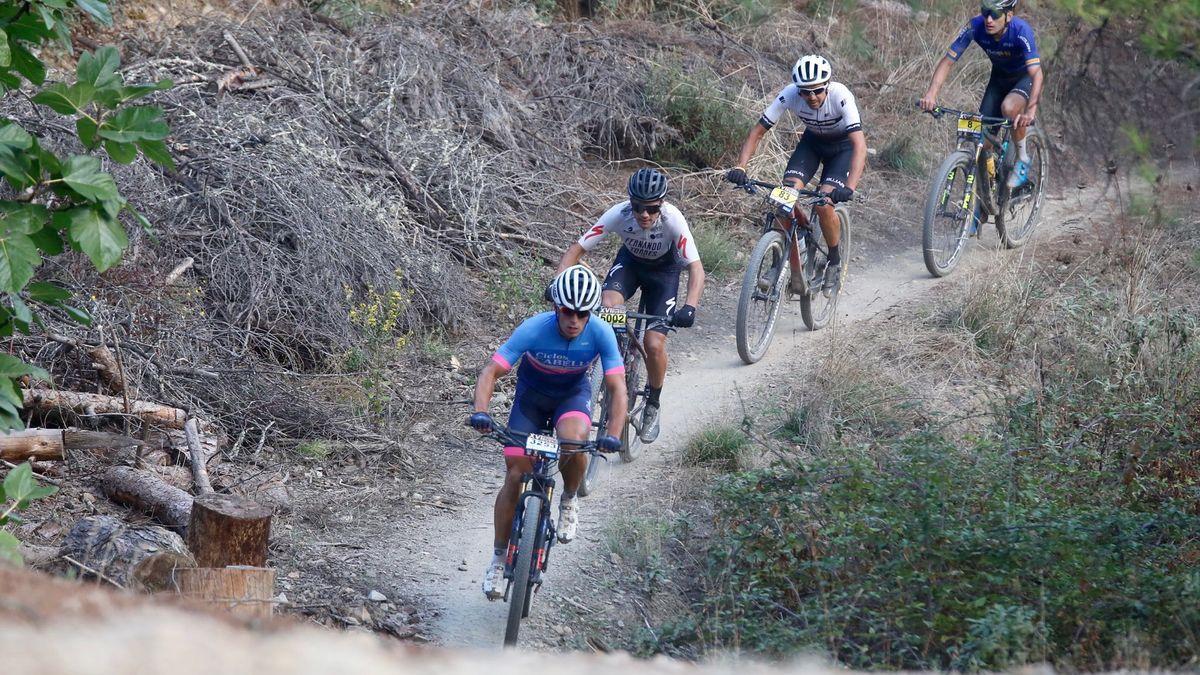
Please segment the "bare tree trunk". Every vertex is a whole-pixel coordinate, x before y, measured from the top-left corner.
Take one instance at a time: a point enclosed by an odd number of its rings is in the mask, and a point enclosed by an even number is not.
[[[163,524],[175,530],[182,531],[187,527],[192,509],[192,497],[185,492],[168,484],[150,472],[120,466],[109,469],[101,478],[100,484],[104,493],[115,502],[149,513]]]
[[[58,408],[66,408],[81,414],[121,414],[125,412],[125,404],[124,399],[98,394],[45,389],[27,389],[22,391],[24,399],[24,407],[42,410]],[[130,402],[130,413],[151,422],[171,428],[182,429],[187,417],[184,410],[148,401],[135,400]]]
[[[155,591],[173,587],[172,578],[177,570],[195,565],[180,536],[164,528],[152,525],[136,526],[127,524],[112,516],[90,516],[79,521],[73,526],[57,554],[73,565],[86,577],[108,582],[123,587]]]
[[[138,440],[118,434],[93,431],[82,431],[74,429],[27,429],[0,434],[0,459],[15,462],[27,460],[63,460],[65,449],[104,448],[116,448],[134,446],[141,444]]]
[[[176,577],[176,589],[184,596],[198,599],[226,609],[236,615],[251,617],[266,618],[271,616],[273,608],[275,569],[237,566],[224,568],[199,568],[178,570]]]
[[[209,493],[195,497],[187,532],[187,543],[200,567],[223,567],[234,565],[265,567],[267,563],[267,551],[272,513],[270,509],[245,498],[229,495]]]

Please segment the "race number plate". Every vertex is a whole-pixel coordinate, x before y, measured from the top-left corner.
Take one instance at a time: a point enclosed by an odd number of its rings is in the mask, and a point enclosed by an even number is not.
[[[598,312],[600,318],[611,325],[615,328],[622,328],[627,326],[627,310],[622,307],[608,308],[610,307],[601,307]]]
[[[980,120],[972,118],[960,118],[958,121],[958,131],[961,133],[969,133],[978,134],[982,132],[982,124]]]
[[[799,193],[794,189],[786,186],[781,186],[773,189],[769,196],[770,200],[776,204],[784,211],[790,213],[793,209],[799,197]]]
[[[559,453],[558,441],[555,437],[538,434],[530,434],[527,439],[526,446],[526,454],[540,456],[548,458],[556,458]]]

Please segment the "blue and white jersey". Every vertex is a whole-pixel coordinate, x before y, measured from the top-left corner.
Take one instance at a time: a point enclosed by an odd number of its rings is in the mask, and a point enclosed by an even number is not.
[[[591,363],[599,356],[605,374],[624,374],[624,367],[613,329],[608,323],[593,316],[578,337],[569,340],[560,334],[556,312],[548,311],[536,315],[524,321],[498,349],[492,359],[507,370],[522,360],[518,373],[518,386],[530,387],[549,397],[564,396],[571,393],[586,376]]]
[[[1008,75],[1023,74],[1031,67],[1040,65],[1040,59],[1032,27],[1021,18],[1013,17],[1004,32],[997,39],[987,33],[983,15],[977,15],[966,24],[946,52],[946,56],[955,62],[973,42],[978,43],[992,62],[993,67]]]

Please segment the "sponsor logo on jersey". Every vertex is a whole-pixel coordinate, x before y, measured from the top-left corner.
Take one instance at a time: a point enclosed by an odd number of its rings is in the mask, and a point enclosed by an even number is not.
[[[604,235],[604,227],[601,225],[594,225],[584,237],[584,240],[588,240],[596,237]]]

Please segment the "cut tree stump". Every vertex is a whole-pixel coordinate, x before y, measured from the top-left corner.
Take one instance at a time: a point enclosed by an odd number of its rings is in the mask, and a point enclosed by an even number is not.
[[[120,434],[72,429],[39,429],[35,428],[0,434],[0,459],[15,462],[27,460],[62,460],[66,449],[118,448],[141,445],[141,441]]]
[[[191,516],[192,506],[192,497],[184,491],[170,485],[150,472],[121,466],[108,469],[101,477],[100,484],[102,491],[115,502],[149,513],[163,524],[173,529],[181,531],[187,527]]]
[[[83,576],[109,582],[122,587],[157,591],[175,587],[173,577],[180,569],[193,567],[195,563],[179,535],[164,528],[152,525],[129,525],[112,516],[90,516],[77,522],[69,532],[58,552],[59,557],[68,558]]]
[[[258,618],[268,618],[272,615],[273,607],[275,569],[246,566],[232,566],[223,568],[198,568],[177,570],[175,579],[178,592],[183,596],[200,600],[212,605],[226,609],[235,615]]]
[[[266,567],[272,510],[251,500],[233,495],[208,493],[196,497],[192,506],[190,520],[187,530],[187,544],[197,561],[198,566],[218,568],[234,565]]]

